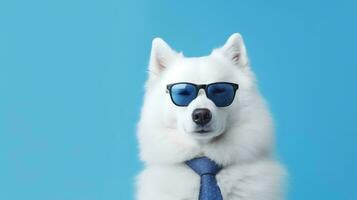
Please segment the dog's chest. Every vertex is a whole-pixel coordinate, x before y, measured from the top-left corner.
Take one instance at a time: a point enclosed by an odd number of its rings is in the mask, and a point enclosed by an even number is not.
[[[169,199],[182,200],[198,200],[199,191],[200,187],[200,176],[194,172],[188,167],[184,165],[180,166],[170,166],[150,168],[147,169],[147,173],[151,176],[146,178],[150,179],[150,184],[154,184],[155,190],[162,195],[169,197]],[[216,177],[217,181],[222,193],[224,200],[232,199],[232,188],[236,187],[234,183],[241,175],[231,169],[222,169],[222,171],[218,173]],[[239,192],[239,190],[236,190],[235,193]],[[240,194],[234,194],[235,196]]]

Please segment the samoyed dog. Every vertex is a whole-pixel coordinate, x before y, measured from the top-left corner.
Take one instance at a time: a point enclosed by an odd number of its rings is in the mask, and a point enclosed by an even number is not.
[[[175,51],[159,37],[153,40],[147,80],[145,87],[146,90],[140,120],[138,124],[138,139],[141,159],[145,165],[144,169],[136,178],[137,189],[136,200],[196,200],[200,199],[249,200],[278,200],[283,199],[283,184],[286,171],[274,157],[274,130],[271,116],[265,102],[257,88],[255,76],[250,66],[247,51],[240,33],[234,33],[222,47],[213,50],[210,55],[201,57],[186,57],[181,53]],[[188,165],[188,161],[201,157],[207,158],[220,167],[218,172],[210,176],[209,183],[205,184],[205,179]],[[203,197],[212,190],[220,197]]]

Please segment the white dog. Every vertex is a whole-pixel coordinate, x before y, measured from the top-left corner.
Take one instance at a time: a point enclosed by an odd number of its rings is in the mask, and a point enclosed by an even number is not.
[[[190,58],[172,50],[161,38],[153,39],[149,70],[149,77],[146,83],[146,90],[144,102],[138,127],[138,137],[140,149],[140,158],[145,164],[145,169],[137,176],[137,189],[136,200],[198,200],[200,193],[200,176],[185,163],[191,159],[204,156],[223,168],[215,176],[223,200],[278,200],[283,199],[282,185],[286,174],[284,169],[274,158],[274,133],[272,120],[264,100],[261,96],[257,87],[255,77],[250,67],[247,53],[241,34],[235,33],[227,41],[223,47],[213,50],[209,56]],[[232,85],[237,85],[236,92],[232,102],[227,102],[232,96],[221,99],[214,99],[215,92],[219,95],[220,89],[207,89],[207,84],[217,83],[226,82]],[[191,83],[197,85],[206,84],[195,89],[190,85],[190,91],[178,92],[171,87],[174,83]],[[172,95],[182,95],[177,97]]]

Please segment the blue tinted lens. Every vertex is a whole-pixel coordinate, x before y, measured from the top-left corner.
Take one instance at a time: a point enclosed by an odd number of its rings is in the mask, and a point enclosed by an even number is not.
[[[184,83],[178,83],[180,84],[176,84],[171,87],[171,97],[174,103],[179,106],[187,106],[191,101],[197,97],[197,90],[195,86],[190,84]]]
[[[229,106],[233,101],[235,93],[235,89],[231,84],[225,83],[216,83],[208,86],[207,91],[207,97],[214,102],[216,106],[221,107]]]

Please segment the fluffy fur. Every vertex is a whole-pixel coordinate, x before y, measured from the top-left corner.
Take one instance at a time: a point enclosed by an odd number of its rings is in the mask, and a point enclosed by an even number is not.
[[[255,77],[250,67],[247,53],[241,34],[234,33],[223,46],[212,51],[209,56],[189,58],[171,49],[161,38],[153,39],[149,68],[149,77],[145,85],[146,91],[140,119],[138,126],[138,136],[141,160],[145,163],[145,169],[137,176],[137,200],[197,200],[199,191],[199,176],[183,163],[184,161],[203,155],[208,157],[225,167],[216,175],[224,200],[279,200],[283,198],[281,186],[284,179],[285,170],[274,158],[274,132],[271,117],[264,100],[261,96],[257,87]],[[222,81],[238,83],[240,87],[231,106],[218,108],[206,96],[204,91],[200,90],[198,97],[191,102],[188,107],[178,107],[173,104],[168,93],[166,93],[166,84],[178,82],[190,82],[198,84],[205,84]],[[197,108],[208,108],[212,113],[212,119],[210,123],[211,132],[204,134],[198,134],[194,132],[196,126],[191,117],[192,111]]]

